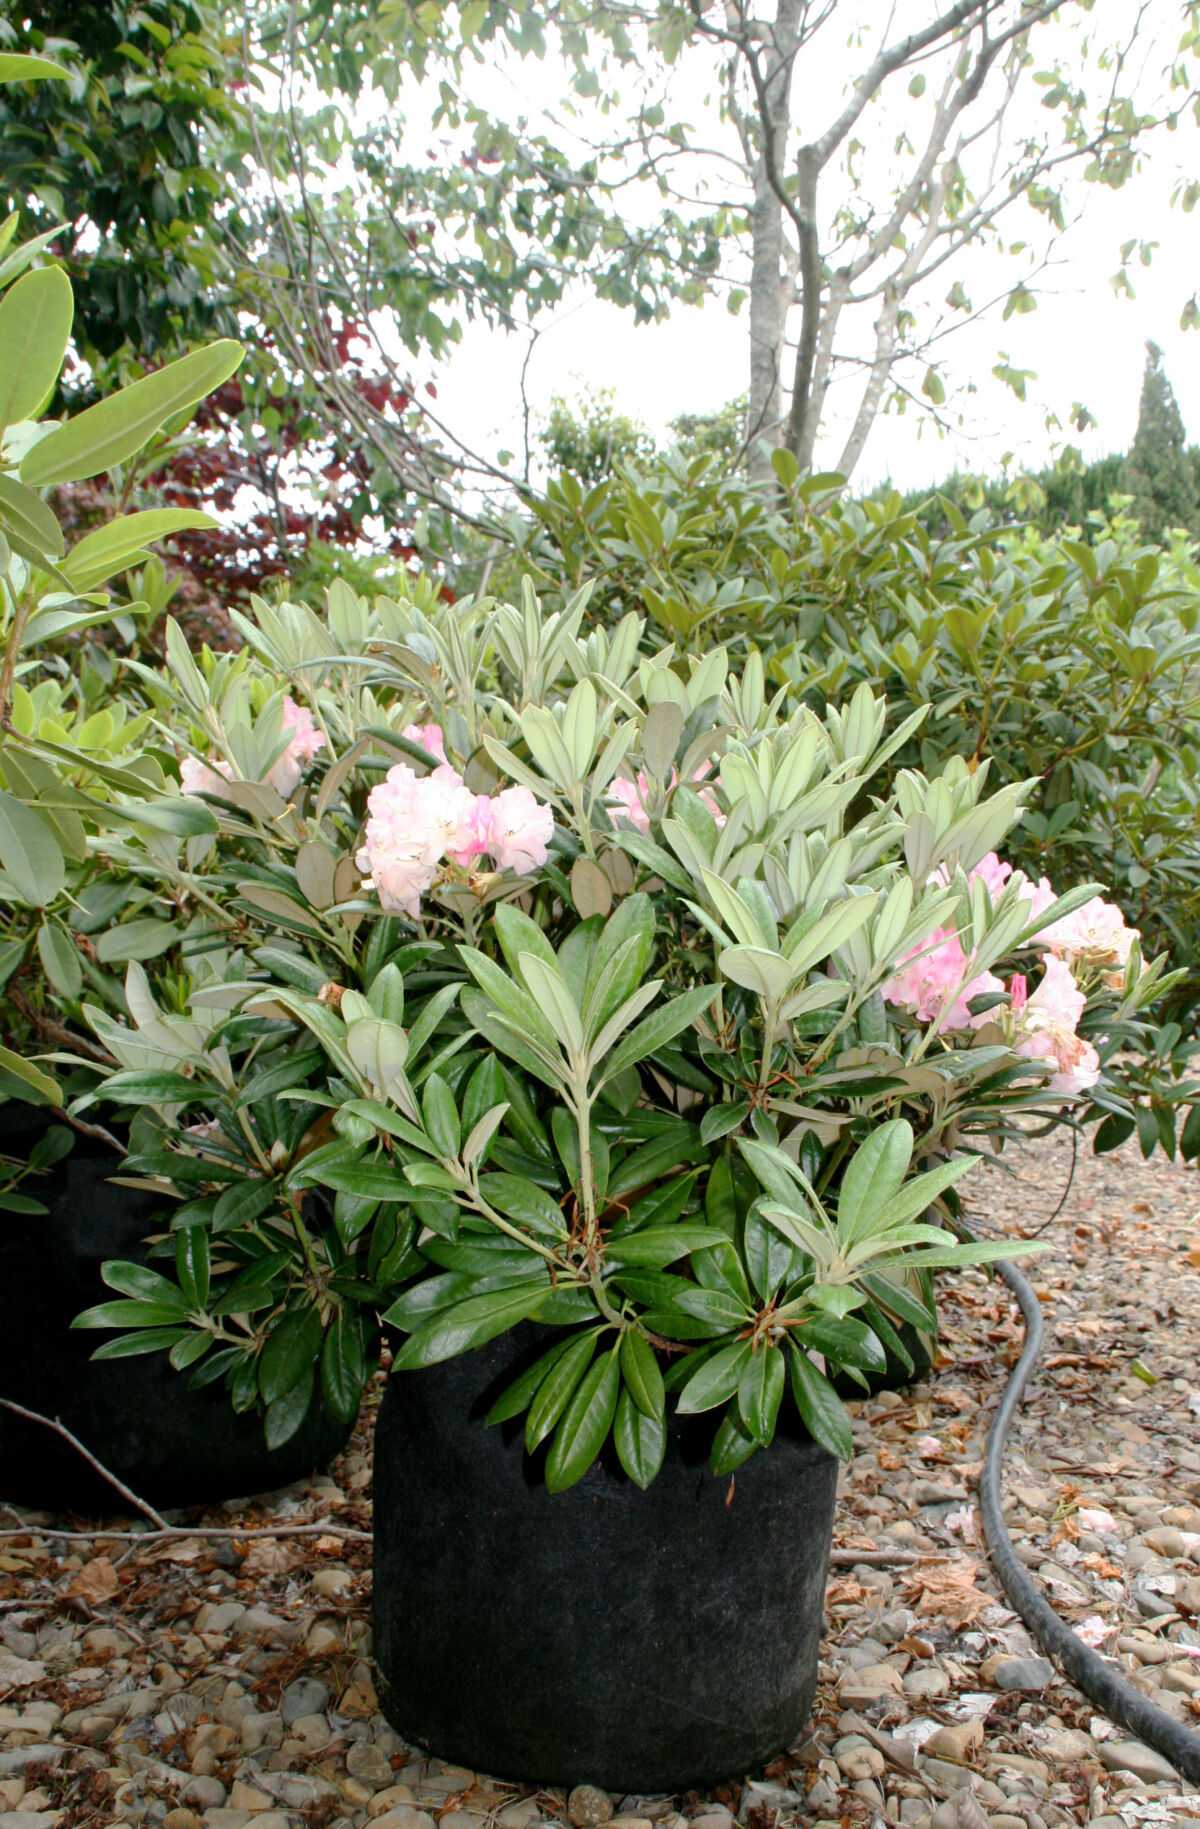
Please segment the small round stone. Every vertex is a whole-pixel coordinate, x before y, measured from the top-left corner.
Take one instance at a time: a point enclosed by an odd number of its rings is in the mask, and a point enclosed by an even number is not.
[[[290,1724],[305,1716],[324,1713],[330,1702],[330,1691],[326,1684],[316,1678],[299,1678],[284,1690],[279,1711],[284,1723]]]
[[[585,1784],[574,1787],[568,1798],[567,1811],[569,1820],[575,1829],[598,1829],[599,1825],[607,1824],[613,1816],[613,1802],[605,1792],[594,1786]]]

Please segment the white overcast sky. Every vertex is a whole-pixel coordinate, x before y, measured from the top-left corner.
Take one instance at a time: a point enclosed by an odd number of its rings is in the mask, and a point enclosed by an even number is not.
[[[943,434],[911,410],[878,420],[854,481],[866,487],[888,476],[901,487],[924,486],[958,467],[979,471],[1040,466],[1052,453],[1053,441],[1077,443],[1088,458],[1128,445],[1135,429],[1146,339],[1159,342],[1190,436],[1200,443],[1200,332],[1179,330],[1181,308],[1200,283],[1200,209],[1188,216],[1168,204],[1179,171],[1200,172],[1200,133],[1189,119],[1179,132],[1156,142],[1140,173],[1118,192],[1076,181],[1070,193],[1069,228],[1051,244],[1052,269],[1037,282],[1039,309],[1001,324],[998,313],[963,328],[943,346],[946,384],[972,379],[979,390],[965,404],[969,425]],[[716,409],[745,390],[749,324],[714,298],[701,307],[676,306],[666,324],[636,328],[630,315],[582,295],[542,319],[525,380],[535,419],[545,414],[554,395],[576,396],[589,386],[614,389],[618,408],[643,422],[662,439],[676,414]],[[472,325],[446,365],[421,376],[437,381],[437,413],[468,443],[489,453],[521,450],[521,374],[528,338]],[[480,72],[470,84],[497,113],[557,108],[563,79],[552,63],[520,65],[520,87],[502,72]],[[1138,39],[1145,66],[1157,70],[1172,52],[1181,17],[1169,0],[1150,0],[1158,36]],[[1137,237],[1159,243],[1152,266],[1132,272],[1137,298],[1117,297],[1110,284],[1123,242]],[[1023,274],[1019,261],[998,256],[966,273],[975,300],[1000,292]],[[1024,406],[989,373],[1000,349],[1015,366],[1035,371]],[[1134,15],[1132,0],[1097,0],[1091,23],[1121,29]],[[825,104],[840,86],[839,72],[830,66],[804,71]],[[1099,425],[1081,436],[1066,425],[1074,401],[1088,407]],[[835,462],[842,440],[835,407],[832,430],[817,454],[818,464]],[[699,87],[684,97],[688,114],[703,127],[704,95]],[[1046,431],[1046,413],[1058,413],[1063,432]],[[840,63],[846,58],[844,33],[831,55]],[[939,293],[963,270],[946,268]],[[871,19],[874,0],[856,9]]]

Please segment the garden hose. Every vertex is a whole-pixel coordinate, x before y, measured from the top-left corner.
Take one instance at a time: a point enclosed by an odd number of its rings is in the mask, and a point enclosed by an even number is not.
[[[1200,1784],[1200,1733],[1186,1729],[1141,1694],[1083,1642],[1037,1591],[1014,1549],[1002,1517],[1000,1486],[1001,1464],[1008,1431],[1043,1348],[1043,1314],[1033,1287],[1009,1260],[994,1266],[1020,1305],[1025,1324],[1025,1346],[1004,1390],[989,1436],[979,1483],[980,1510],[989,1554],[1005,1595],[1045,1651],[1056,1658],[1073,1683],[1111,1719],[1137,1736],[1191,1781]]]

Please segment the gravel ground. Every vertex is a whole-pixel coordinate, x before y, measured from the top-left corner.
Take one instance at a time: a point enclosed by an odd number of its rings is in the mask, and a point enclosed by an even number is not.
[[[1022,1332],[1008,1291],[970,1272],[945,1285],[943,1353],[928,1383],[863,1404],[855,1417],[856,1460],[843,1479],[818,1702],[806,1737],[764,1773],[705,1798],[645,1799],[511,1787],[413,1755],[380,1717],[372,1684],[369,1627],[369,1530],[370,1410],[330,1477],[187,1523],[272,1529],[323,1519],[317,1533],[254,1540],[65,1538],[63,1520],[6,1510],[0,1545],[0,1824],[5,1829],[90,1829],[129,1821],[180,1829],[530,1829],[539,1822],[617,1828],[778,1829],[907,1823],[942,1829],[1031,1829],[1092,1822],[1106,1829],[1179,1824],[1200,1819],[1200,1793],[1108,1722],[1042,1658],[990,1575],[978,1535],[974,1493],[987,1425]],[[1048,1314],[1048,1354],[1006,1459],[1006,1514],[1018,1551],[1061,1614],[1178,1720],[1200,1732],[1200,1237],[1194,1171],[1125,1152],[1097,1161],[1084,1154],[1033,1277]],[[970,1217],[981,1230],[1033,1230],[1055,1211],[1071,1169],[1069,1139],[1031,1144],[1013,1179],[996,1172],[976,1190]]]

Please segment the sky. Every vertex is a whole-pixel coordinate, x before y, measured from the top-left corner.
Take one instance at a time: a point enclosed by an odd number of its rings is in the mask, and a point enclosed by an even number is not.
[[[889,478],[902,487],[926,486],[956,467],[982,472],[1039,467],[1061,442],[1075,443],[1087,459],[1128,445],[1134,434],[1147,338],[1159,343],[1190,435],[1200,443],[1200,332],[1179,329],[1180,310],[1200,283],[1200,218],[1168,205],[1179,169],[1200,170],[1200,134],[1190,122],[1179,134],[1156,142],[1140,173],[1116,192],[1077,181],[1071,188],[1066,233],[1043,238],[1052,265],[1038,282],[1039,309],[1001,324],[998,310],[956,332],[943,346],[947,388],[971,378],[978,391],[959,405],[969,423],[943,433],[913,411],[879,417],[854,480],[867,487]],[[731,316],[719,298],[698,307],[675,306],[666,324],[638,327],[617,308],[582,295],[538,320],[539,332],[525,375],[534,421],[546,415],[554,396],[577,397],[590,386],[613,389],[617,409],[641,421],[665,443],[669,421],[680,413],[714,410],[745,390],[749,348],[747,315]],[[466,443],[489,453],[521,450],[521,373],[528,337],[469,324],[451,361],[435,372],[439,415]],[[521,109],[556,109],[564,80],[550,63],[522,66]],[[1123,242],[1135,237],[1159,243],[1150,268],[1131,271],[1136,297],[1117,296],[1110,283]],[[1021,270],[1021,261],[997,256],[946,273],[966,272],[975,299],[1003,290]],[[854,64],[841,41],[806,73],[811,88],[837,93]],[[1000,349],[1016,367],[1035,370],[1024,405],[990,373]],[[833,399],[829,432],[817,450],[817,467],[835,462],[850,415]],[[487,104],[503,113],[513,85],[502,71],[474,79],[492,89]],[[1132,13],[1127,0],[1098,0],[1095,13],[1121,25]],[[1067,424],[1074,402],[1085,404],[1098,423],[1081,435]],[[1146,67],[1163,63],[1162,44],[1143,33],[1141,54]],[[698,88],[682,97],[693,118],[703,119],[707,99]],[[1158,8],[1159,23],[1177,32],[1179,13],[1170,5]],[[885,120],[871,129],[884,153],[892,124]],[[1058,414],[1063,430],[1046,430],[1046,414]],[[798,111],[808,103],[797,78]]]

